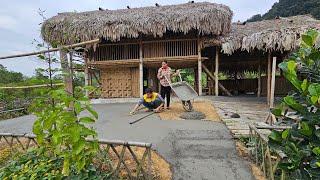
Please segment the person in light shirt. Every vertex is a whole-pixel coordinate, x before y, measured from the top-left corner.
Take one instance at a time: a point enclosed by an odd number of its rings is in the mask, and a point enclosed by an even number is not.
[[[179,70],[176,71],[176,73],[173,73],[171,69],[168,65],[167,61],[163,61],[162,64],[162,66],[163,67],[159,68],[158,72],[157,77],[160,81],[161,86],[160,93],[162,98],[165,99],[166,99],[166,109],[169,109],[170,107],[170,102],[171,86],[170,88],[171,79],[172,77],[177,75],[179,74]]]

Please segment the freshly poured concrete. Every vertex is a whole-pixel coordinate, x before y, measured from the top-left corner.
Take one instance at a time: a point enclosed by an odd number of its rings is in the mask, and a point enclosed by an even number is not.
[[[143,112],[133,116],[129,116],[128,112],[135,104],[126,104],[107,104],[93,105],[99,114],[99,119],[94,126],[97,130],[100,138],[107,139],[113,139],[129,141],[150,142],[153,144],[153,148],[159,152],[171,165],[174,179],[216,179],[220,180],[229,179],[253,179],[247,163],[238,156],[235,148],[235,144],[228,130],[224,124],[210,121],[194,121],[190,120],[172,121],[167,121],[161,120],[155,115],[150,116],[135,124],[131,125],[128,122],[147,114]],[[32,124],[34,120],[34,116],[23,116],[23,117],[2,121],[0,121],[0,132],[23,133],[28,133],[32,132]]]

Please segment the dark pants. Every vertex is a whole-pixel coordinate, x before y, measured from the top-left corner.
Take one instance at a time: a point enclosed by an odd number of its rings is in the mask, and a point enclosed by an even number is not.
[[[152,110],[158,108],[162,103],[162,101],[158,99],[155,100],[151,102],[143,102],[143,105],[149,109],[150,110]]]
[[[162,86],[161,84],[161,88],[160,93],[162,98],[164,99],[166,98],[167,105],[165,106],[169,107],[170,105],[170,101],[171,87],[169,86]]]

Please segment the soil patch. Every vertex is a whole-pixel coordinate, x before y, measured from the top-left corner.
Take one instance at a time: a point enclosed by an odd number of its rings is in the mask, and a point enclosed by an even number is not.
[[[170,169],[170,165],[159,155],[154,151],[152,149],[151,154],[151,159],[152,163],[151,167],[152,175],[152,179],[161,180],[165,180],[172,179],[172,173]],[[124,161],[131,173],[135,174],[137,166],[137,164],[134,160],[128,149],[127,148],[124,154]],[[137,157],[137,159],[141,160],[145,151],[145,148],[137,147],[131,147],[133,152],[134,152]],[[117,156],[113,151],[112,149],[109,149],[109,157],[112,163],[113,167],[117,166],[118,162],[118,160]],[[129,177],[126,170],[125,170],[123,166],[122,167],[120,171],[120,177],[125,179]],[[122,146],[119,146],[114,148],[120,153],[122,149]],[[146,164],[148,162],[145,160],[143,165],[145,170],[147,170]],[[102,170],[108,170],[108,166],[104,166]]]
[[[218,122],[222,121],[221,120],[217,112],[214,107],[210,101],[195,101],[197,102],[192,102],[192,103],[194,110],[200,112],[204,114],[206,118],[204,119],[208,120]],[[165,111],[158,114],[161,119],[164,120],[185,120],[179,117],[186,112],[183,108],[181,102],[176,102],[171,105],[170,110],[165,110]]]
[[[237,141],[236,144],[236,148],[239,155],[240,156],[244,159],[248,161],[249,161],[250,165],[250,170],[251,168],[252,173],[256,180],[266,180],[266,179],[263,174],[263,173],[259,167],[251,161],[249,152],[243,143],[239,141]]]

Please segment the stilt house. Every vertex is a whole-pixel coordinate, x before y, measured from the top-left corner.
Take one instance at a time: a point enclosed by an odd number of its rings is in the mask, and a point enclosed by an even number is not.
[[[159,88],[159,82],[156,77],[157,70],[161,65],[162,60],[166,60],[172,68],[193,68],[195,72],[195,89],[201,94],[231,95],[241,92],[247,93],[251,92],[259,96],[270,94],[271,74],[271,57],[277,57],[277,64],[299,45],[299,38],[308,28],[316,28],[320,29],[319,22],[310,16],[298,16],[286,18],[280,18],[250,23],[231,23],[233,14],[229,7],[221,4],[203,2],[199,3],[190,2],[185,4],[135,8],[131,8],[116,10],[101,10],[79,13],[75,12],[61,13],[45,21],[42,27],[42,35],[45,41],[65,45],[87,41],[94,39],[99,39],[98,43],[89,46],[85,57],[87,70],[92,76],[96,76],[101,84],[101,98],[132,97],[142,96],[144,88],[151,87],[156,90]],[[276,93],[281,94],[282,88],[288,88],[284,79],[280,76],[275,79],[277,88]],[[254,72],[258,75],[254,79],[241,78],[245,72]],[[202,73],[206,74],[208,78],[206,87],[202,87],[201,78]],[[224,80],[219,79],[219,72],[224,73],[228,78]]]

